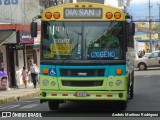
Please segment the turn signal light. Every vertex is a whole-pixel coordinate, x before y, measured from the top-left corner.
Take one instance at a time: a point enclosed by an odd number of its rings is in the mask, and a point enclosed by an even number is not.
[[[88,5],[88,7],[92,7],[92,5]]]
[[[44,68],[43,70],[43,74],[48,74],[49,73],[49,69],[48,68]]]
[[[108,94],[107,97],[113,97],[113,95],[112,94]]]
[[[122,73],[122,69],[121,68],[117,68],[116,70],[116,74],[119,75],[123,74]]]
[[[114,15],[114,16],[116,19],[120,19],[121,17],[121,13],[120,12],[116,12]]]
[[[75,7],[79,7],[79,5],[75,5]]]
[[[50,12],[46,12],[45,15],[46,18],[49,19],[52,17],[52,13]]]
[[[107,12],[106,14],[106,18],[109,19],[110,19],[114,16],[113,15],[111,12]]]
[[[54,12],[53,16],[55,19],[59,19],[60,17],[60,13],[58,12]]]

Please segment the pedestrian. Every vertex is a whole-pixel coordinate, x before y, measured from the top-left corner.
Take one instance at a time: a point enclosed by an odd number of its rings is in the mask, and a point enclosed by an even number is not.
[[[138,56],[140,59],[142,57],[142,53],[143,52],[139,51]]]
[[[30,59],[30,68],[31,76],[34,87],[35,89],[37,85],[37,81],[39,72],[38,66],[34,63],[33,59]]]
[[[142,50],[143,53],[143,57],[145,54],[145,50],[143,48],[143,52]]]
[[[28,73],[28,69],[24,66],[22,72],[21,76],[22,74],[22,79],[25,86],[26,89],[28,85],[28,80],[29,78]]]

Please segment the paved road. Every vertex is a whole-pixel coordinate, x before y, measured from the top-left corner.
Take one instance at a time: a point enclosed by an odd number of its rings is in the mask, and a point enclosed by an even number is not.
[[[44,111],[43,114],[47,115],[51,116],[50,115],[59,117],[68,116],[74,116],[76,117],[81,116],[87,117],[85,116],[95,117],[93,116],[106,117],[109,112],[110,111],[115,110],[117,109],[114,104],[109,104],[102,102],[103,103],[95,102],[81,102],[83,103],[77,102],[70,102],[70,101],[65,104],[61,104],[60,106],[60,110],[58,111],[49,111],[49,109],[47,103],[40,104],[38,98],[32,98],[34,99],[30,99],[18,101],[11,103],[0,105],[0,111]],[[160,68],[156,68],[158,69],[150,69],[146,71],[135,71],[135,95],[133,100],[129,100],[128,102],[128,106],[126,110],[127,111],[160,111]]]

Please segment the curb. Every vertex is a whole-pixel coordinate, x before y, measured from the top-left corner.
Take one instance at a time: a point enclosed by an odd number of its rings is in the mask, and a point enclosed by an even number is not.
[[[0,104],[3,104],[12,102],[20,100],[22,100],[30,98],[39,96],[39,91],[37,91],[37,92],[25,94],[24,95],[20,95],[18,96],[19,95],[15,96],[2,99],[0,99]]]

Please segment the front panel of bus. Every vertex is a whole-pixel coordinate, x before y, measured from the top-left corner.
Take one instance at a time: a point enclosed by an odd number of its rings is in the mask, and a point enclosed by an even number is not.
[[[126,48],[126,25],[124,20],[124,16],[121,10],[113,8],[108,7],[104,7],[104,5],[93,4],[89,3],[82,3],[80,4],[65,5],[58,8],[54,7],[49,9],[45,11],[42,17],[42,30],[41,53],[41,65],[40,86],[42,95],[41,98],[43,100],[55,99],[56,100],[127,100],[127,95],[126,60],[125,56]],[[118,11],[122,15],[117,20],[114,15]],[[111,18],[106,18],[109,12],[113,14],[113,16],[109,14]],[[83,5],[90,7],[88,8],[83,8]],[[53,12],[53,16],[49,14]]]

